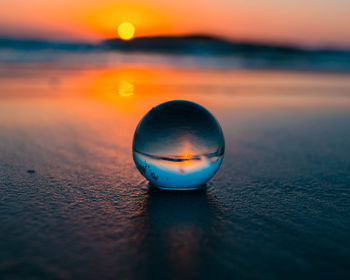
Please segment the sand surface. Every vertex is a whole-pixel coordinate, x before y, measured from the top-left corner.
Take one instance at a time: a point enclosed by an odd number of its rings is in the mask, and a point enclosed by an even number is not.
[[[130,65],[91,67],[28,63],[23,65],[2,64],[0,71],[0,279],[301,279],[350,279],[350,74],[341,74],[195,69],[177,67]],[[131,143],[134,130],[141,117],[153,106],[170,99],[185,99],[197,102],[208,108],[222,125],[226,141],[225,159],[220,170],[203,191],[178,193],[149,190],[147,183],[135,168],[131,154]]]

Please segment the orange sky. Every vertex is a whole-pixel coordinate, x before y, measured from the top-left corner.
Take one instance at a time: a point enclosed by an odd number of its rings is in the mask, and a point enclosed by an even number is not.
[[[292,1],[268,0],[175,0],[171,1],[157,0],[132,0],[128,1],[92,0],[0,0],[0,36],[19,36],[56,39],[83,40],[93,41],[117,36],[117,25],[124,21],[128,21],[134,24],[136,28],[136,36],[186,34],[192,33],[210,34],[233,39],[290,43],[306,45],[341,46],[350,46],[350,0],[296,0]]]

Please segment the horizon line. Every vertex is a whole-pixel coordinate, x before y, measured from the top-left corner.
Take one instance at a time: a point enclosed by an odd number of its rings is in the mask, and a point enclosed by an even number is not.
[[[350,46],[343,46],[327,44],[308,44],[296,43],[281,41],[280,42],[276,41],[267,40],[237,39],[239,38],[232,39],[222,36],[215,35],[203,33],[188,33],[184,34],[165,35],[167,34],[145,36],[135,36],[133,39],[126,41],[122,39],[117,36],[113,37],[107,37],[103,39],[99,40],[92,40],[76,39],[66,38],[68,39],[60,38],[59,39],[37,36],[10,35],[4,34],[0,34],[0,40],[27,41],[58,44],[77,44],[95,46],[99,46],[104,42],[110,40],[114,40],[122,42],[131,42],[140,39],[147,39],[170,38],[182,38],[201,37],[205,39],[212,39],[229,43],[234,44],[238,44],[257,45],[275,47],[290,48],[304,50],[329,50],[346,51],[350,51]]]

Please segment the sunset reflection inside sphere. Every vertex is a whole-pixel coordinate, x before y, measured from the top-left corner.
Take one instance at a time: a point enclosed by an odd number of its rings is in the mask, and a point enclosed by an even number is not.
[[[222,162],[224,154],[225,145],[222,130],[219,124],[212,114],[205,108],[193,102],[181,100],[176,100],[163,103],[151,109],[143,118],[138,125],[136,129],[133,141],[133,158],[138,169],[152,184],[158,188],[180,190],[196,189],[202,186],[216,173]]]

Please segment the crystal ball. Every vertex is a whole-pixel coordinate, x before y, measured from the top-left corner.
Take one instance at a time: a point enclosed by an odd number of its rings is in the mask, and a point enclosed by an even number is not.
[[[133,140],[133,158],[137,168],[146,179],[150,181],[151,185],[162,189],[177,190],[188,190],[200,188],[217,172],[223,160],[225,145],[223,133],[219,123],[209,111],[200,105],[193,102],[182,100],[176,100],[163,103],[151,109],[142,119],[139,123],[136,129]]]

